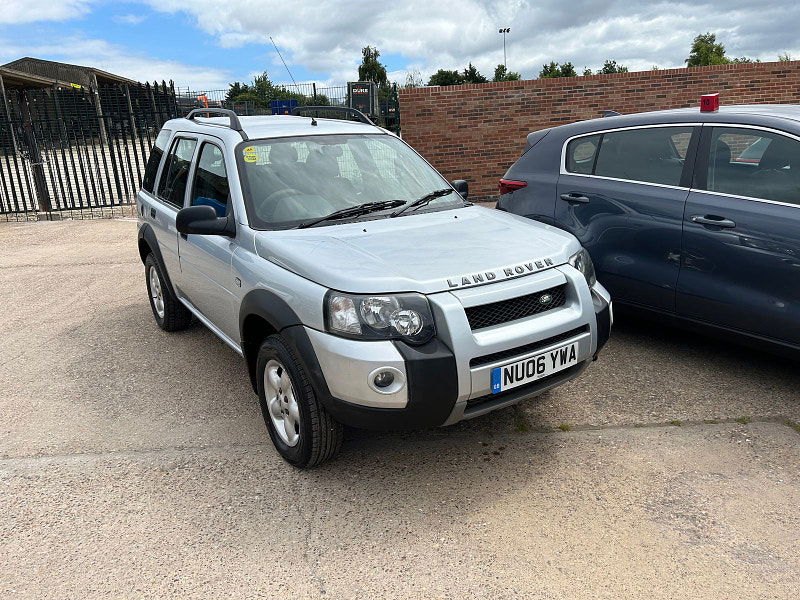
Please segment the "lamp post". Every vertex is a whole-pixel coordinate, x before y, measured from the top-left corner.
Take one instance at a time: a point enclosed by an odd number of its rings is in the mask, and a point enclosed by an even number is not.
[[[506,67],[506,34],[510,33],[510,27],[508,28],[501,28],[497,31],[503,35],[503,41],[504,59],[503,66]]]

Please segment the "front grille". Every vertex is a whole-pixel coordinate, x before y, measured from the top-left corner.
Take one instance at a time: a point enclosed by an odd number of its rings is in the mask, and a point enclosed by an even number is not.
[[[585,325],[554,336],[524,345],[474,358],[470,360],[470,368],[478,367],[498,361],[526,354],[576,336],[589,331],[589,326]]]
[[[527,295],[488,304],[471,307],[465,309],[468,321],[472,330],[476,330],[542,313],[564,305],[566,300],[566,283],[558,286]]]

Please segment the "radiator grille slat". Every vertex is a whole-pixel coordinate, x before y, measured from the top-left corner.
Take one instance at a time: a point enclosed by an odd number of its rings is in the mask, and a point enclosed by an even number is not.
[[[468,321],[472,330],[476,330],[538,314],[563,306],[566,300],[566,284],[553,287],[531,294],[497,302],[466,308],[465,310]]]

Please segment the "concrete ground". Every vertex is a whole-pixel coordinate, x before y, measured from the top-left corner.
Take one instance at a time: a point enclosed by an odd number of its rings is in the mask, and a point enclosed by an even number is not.
[[[403,598],[649,598],[797,598],[800,594],[800,431],[786,422],[800,423],[800,371],[797,364],[650,323],[620,322],[599,360],[580,379],[522,405],[441,430],[396,434],[351,431],[338,460],[304,473],[283,464],[270,445],[242,360],[200,325],[178,334],[165,334],[154,325],[146,297],[132,221],[97,221],[0,224],[0,391],[0,598]]]

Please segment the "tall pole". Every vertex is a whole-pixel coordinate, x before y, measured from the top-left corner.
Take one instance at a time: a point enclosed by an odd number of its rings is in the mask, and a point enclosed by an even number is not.
[[[510,28],[501,28],[497,31],[503,35],[503,44],[504,58],[503,67],[507,67],[506,44],[506,34],[510,32]]]

